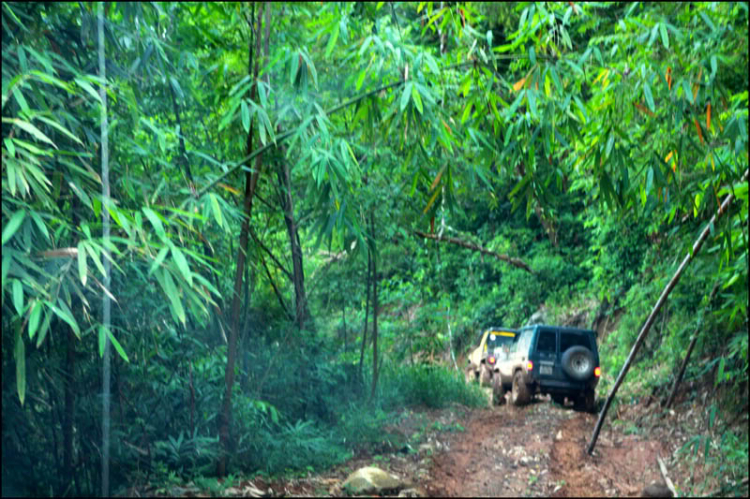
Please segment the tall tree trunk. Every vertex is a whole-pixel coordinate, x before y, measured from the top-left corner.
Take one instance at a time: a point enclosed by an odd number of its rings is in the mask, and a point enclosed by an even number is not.
[[[359,376],[361,382],[363,379],[363,359],[367,341],[367,329],[369,317],[370,291],[372,261],[369,247],[367,250],[367,270],[365,291],[366,293],[366,313],[363,328],[359,366]]]
[[[73,387],[75,375],[75,336],[73,330],[69,328],[66,340],[66,360],[64,373],[65,389],[65,402],[63,426],[63,473],[64,479],[67,483],[63,484],[67,487],[66,496],[69,493],[71,481],[74,479],[73,474],[73,428],[75,409],[74,410],[75,398]]]
[[[231,449],[231,442],[229,434],[231,423],[231,399],[234,380],[234,371],[237,355],[237,347],[239,331],[242,325],[240,319],[240,305],[242,301],[243,278],[246,261],[246,250],[248,242],[249,227],[252,210],[253,200],[260,172],[262,155],[257,155],[254,171],[246,173],[243,207],[244,217],[241,229],[233,296],[232,302],[230,335],[227,350],[227,362],[225,374],[225,393],[219,419],[219,438],[222,451],[217,464],[217,474],[220,478],[226,475],[229,454]],[[256,82],[251,90],[251,99],[255,100],[257,95],[257,82],[258,66],[253,64],[253,55],[260,52],[260,35],[255,40],[256,46],[254,51],[252,37],[248,45],[249,54],[248,65],[249,72]],[[252,124],[246,140],[246,155],[251,155],[253,148],[253,128]],[[257,30],[251,29],[251,32],[260,33],[262,10],[258,10]],[[250,22],[252,23],[255,17],[255,8],[253,4]]]
[[[101,164],[102,198],[103,205],[102,216],[104,255],[103,254],[104,274],[103,285],[106,290],[110,290],[110,260],[108,247],[110,242],[110,217],[108,209],[110,201],[108,134],[105,51],[104,32],[104,20],[103,6],[100,2],[98,9],[98,20],[99,76],[103,83],[99,88],[100,98],[102,102],[100,115],[101,119]],[[111,369],[109,336],[105,336],[102,363],[102,462],[102,485],[101,490],[103,498],[109,496],[110,415],[110,373]],[[111,303],[108,293],[102,293],[103,298],[102,315],[102,326],[105,332],[110,330],[110,321]]]
[[[375,239],[375,233],[374,210],[370,215],[370,228],[372,239],[372,273],[373,295],[373,378],[370,399],[374,399],[377,386],[379,371],[377,343],[378,337],[378,325],[377,321],[378,313],[378,285],[377,262],[377,251]]]
[[[282,207],[284,214],[284,219],[290,243],[293,267],[293,282],[295,293],[295,301],[296,305],[295,314],[296,321],[298,328],[302,329],[311,318],[308,305],[306,293],[304,285],[304,272],[302,251],[296,223],[294,217],[294,208],[292,194],[291,178],[288,163],[282,159],[277,172],[281,194]]]

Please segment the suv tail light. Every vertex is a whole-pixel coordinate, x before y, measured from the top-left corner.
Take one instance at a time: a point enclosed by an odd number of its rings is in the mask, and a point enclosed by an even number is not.
[[[495,364],[496,360],[497,359],[493,356],[489,356],[488,359],[487,358],[489,364]]]
[[[601,376],[601,369],[598,365],[594,370],[594,376],[597,377],[597,378]]]
[[[533,363],[532,361],[528,361],[526,365],[527,372],[528,371],[532,371],[533,369]]]

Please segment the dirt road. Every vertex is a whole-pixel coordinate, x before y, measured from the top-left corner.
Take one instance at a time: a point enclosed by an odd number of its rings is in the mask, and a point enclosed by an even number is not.
[[[458,405],[442,409],[406,408],[393,416],[394,423],[384,428],[382,441],[367,449],[362,449],[350,460],[319,475],[291,479],[255,480],[252,487],[268,491],[268,496],[340,496],[346,494],[341,485],[350,473],[362,467],[375,466],[388,471],[402,480],[409,493],[405,496],[460,497],[493,496],[507,497],[544,496],[568,497],[603,496],[615,497],[640,496],[645,486],[661,479],[656,457],[669,457],[670,451],[667,445],[647,437],[646,432],[629,430],[625,435],[621,426],[605,425],[593,456],[585,456],[584,449],[596,422],[596,415],[578,412],[569,407],[561,407],[542,397],[521,408],[506,404],[490,408],[472,409]]]
[[[492,409],[475,410],[467,415],[464,432],[449,435],[443,445],[448,450],[435,455],[428,479],[420,482],[422,490],[431,496],[559,496],[638,496],[647,484],[660,478],[656,460],[656,455],[667,455],[667,450],[658,442],[645,440],[632,435],[613,434],[611,430],[603,432],[593,456],[586,456],[583,450],[596,422],[596,416],[573,411],[569,406],[564,408],[545,400],[538,400],[520,409],[506,404]]]

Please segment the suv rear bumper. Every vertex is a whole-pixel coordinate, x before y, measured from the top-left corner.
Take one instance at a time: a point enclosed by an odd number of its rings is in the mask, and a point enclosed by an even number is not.
[[[523,378],[527,385],[533,385],[537,387],[540,392],[547,393],[574,393],[581,392],[587,389],[593,389],[598,385],[599,378],[595,377],[587,381],[580,382],[572,380],[567,381],[540,378],[523,370],[524,375]]]

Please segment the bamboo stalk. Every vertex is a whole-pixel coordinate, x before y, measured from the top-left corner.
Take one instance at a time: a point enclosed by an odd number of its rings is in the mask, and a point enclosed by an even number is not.
[[[585,452],[591,455],[593,451],[607,413],[616,393],[623,381],[640,347],[643,343],[656,317],[687,266],[699,251],[707,238],[714,224],[725,211],[734,199],[734,193],[727,196],[695,242],[690,253],[684,258],[681,264],[663,291],[640,332],[623,367],[620,372],[600,414],[590,441]],[[741,181],[747,181],[750,170],[746,170]]]

